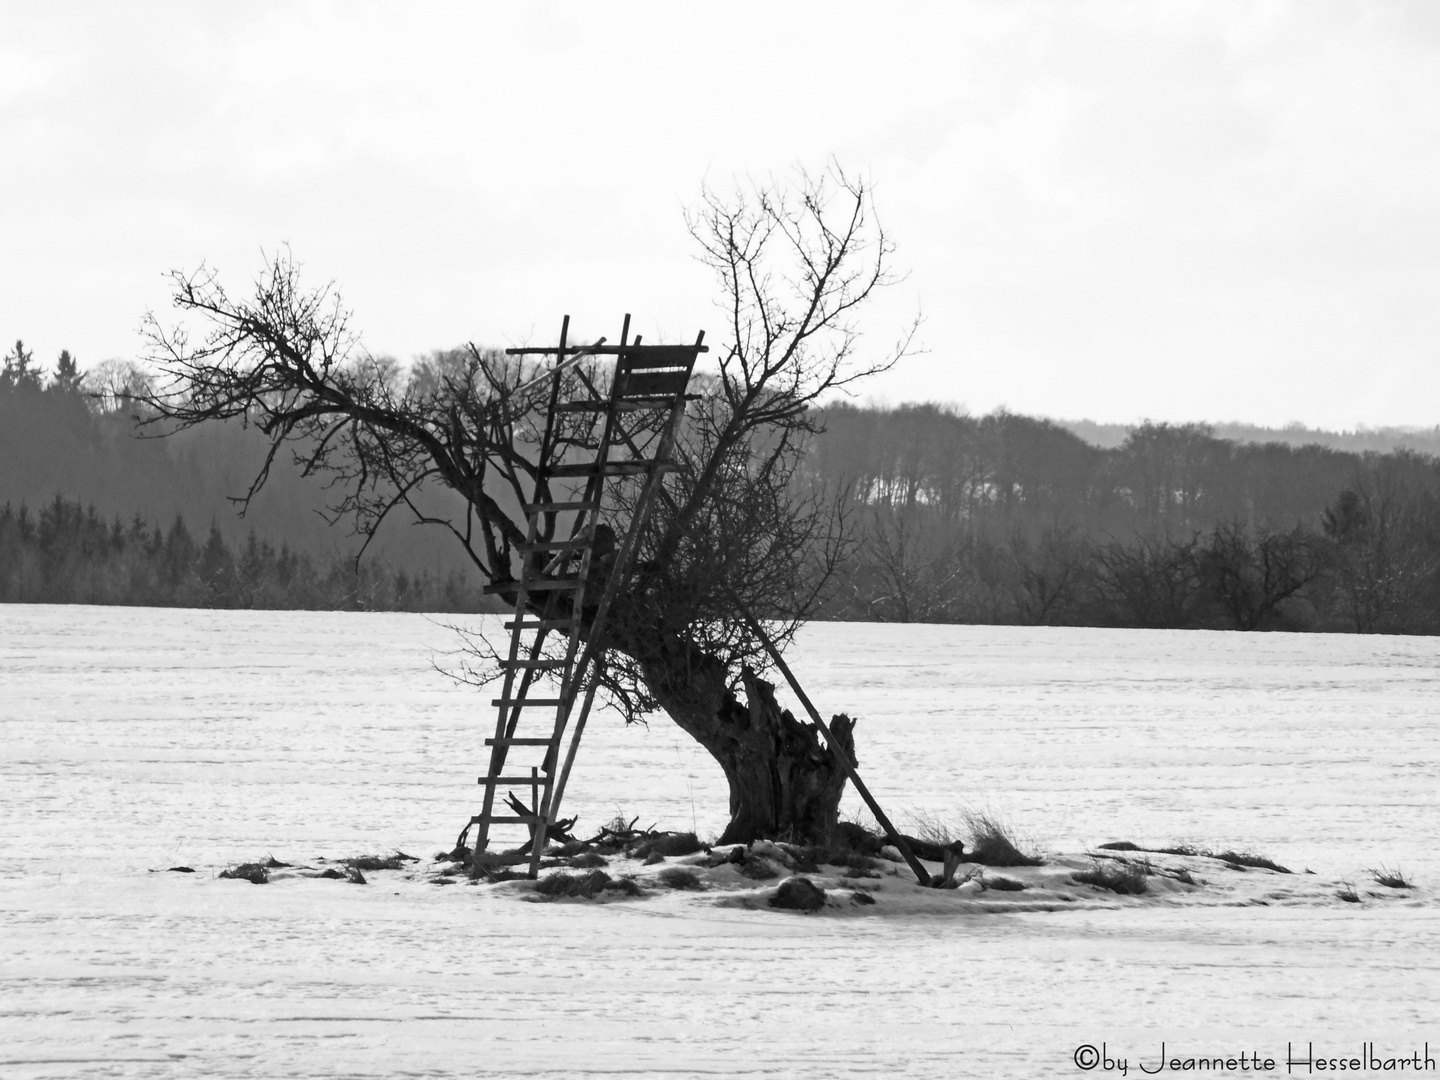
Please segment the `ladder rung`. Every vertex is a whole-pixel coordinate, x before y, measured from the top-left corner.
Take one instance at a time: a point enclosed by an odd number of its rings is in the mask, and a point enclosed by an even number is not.
[[[502,698],[492,699],[491,706],[500,707],[516,706],[555,707],[560,705],[563,699],[559,698]]]
[[[566,666],[566,661],[562,659],[538,659],[534,660],[522,659],[511,660],[505,659],[499,661],[499,665],[504,668],[539,670],[556,670]]]
[[[598,502],[581,500],[579,501],[559,501],[523,504],[523,510],[528,516],[537,513],[591,510],[598,509]]]
[[[573,618],[565,619],[535,619],[531,620],[523,619],[504,623],[503,628],[508,630],[519,629],[553,629],[572,628],[578,624],[578,620]]]
[[[549,787],[551,780],[550,774],[546,773],[534,777],[526,776],[517,776],[481,777],[477,778],[477,783],[484,785],[530,785],[542,787]]]
[[[561,591],[579,588],[583,583],[583,579],[578,576],[561,578],[544,578],[525,582],[526,589],[533,592],[548,591]]]
[[[512,738],[490,739],[484,739],[485,745],[526,746],[550,746],[556,742],[553,738],[513,737]]]
[[[577,589],[583,580],[576,576],[564,578],[541,578],[528,581],[515,581],[485,586],[482,592],[487,595],[508,592],[519,592],[522,588],[529,592],[559,591]]]

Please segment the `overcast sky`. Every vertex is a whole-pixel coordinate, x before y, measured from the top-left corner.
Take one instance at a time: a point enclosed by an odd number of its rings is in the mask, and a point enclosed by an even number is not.
[[[695,260],[682,215],[702,187],[837,161],[869,176],[907,278],[866,315],[867,340],[880,351],[918,309],[927,350],[871,387],[885,401],[934,400],[1069,418],[1437,425],[1440,414],[1440,2],[1154,3],[735,4],[71,4],[0,0],[0,340],[24,339],[48,365],[63,346],[85,365],[138,352],[140,316],[168,304],[163,271],[210,262],[234,289],[254,279],[265,253],[287,243],[311,282],[336,281],[370,350],[407,357],[470,340],[489,345],[552,337],[568,311],[583,335],[616,334],[624,311],[649,338],[721,334],[714,284]]]

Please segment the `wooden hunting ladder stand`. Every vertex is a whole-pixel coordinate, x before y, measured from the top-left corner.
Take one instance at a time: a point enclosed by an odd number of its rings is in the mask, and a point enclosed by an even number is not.
[[[548,832],[553,825],[596,691],[600,640],[609,607],[632,562],[664,473],[677,467],[672,459],[676,434],[683,419],[689,380],[698,354],[706,351],[702,331],[693,345],[655,346],[628,340],[630,316],[626,314],[619,345],[568,346],[569,316],[564,317],[558,348],[510,349],[507,354],[554,356],[554,368],[518,389],[551,382],[532,502],[525,503],[526,539],[520,547],[521,571],[518,581],[489,586],[486,592],[516,594],[507,654],[500,660],[502,694],[491,703],[498,709],[487,774],[478,780],[483,789],[482,810],[471,822],[476,827],[471,876],[479,876],[486,868],[528,861],[529,877],[536,877]],[[600,431],[592,460],[554,462],[557,414],[598,413]],[[607,480],[617,477],[637,477],[642,481],[623,540],[598,519]],[[528,851],[507,855],[488,852],[495,825],[522,825],[530,832]],[[602,394],[578,364],[590,357],[614,357],[616,365],[608,394]],[[587,395],[578,400],[559,401],[563,372],[572,368]],[[500,788],[529,788],[528,806],[512,790],[505,803],[496,805]],[[569,498],[553,493],[551,482],[569,481],[577,491]],[[626,427],[625,416],[640,413],[645,437]],[[555,689],[537,697],[536,675],[547,675]],[[565,641],[546,656],[545,646],[552,633]],[[568,727],[572,733],[562,765],[560,748]],[[510,750],[533,761],[516,767]]]

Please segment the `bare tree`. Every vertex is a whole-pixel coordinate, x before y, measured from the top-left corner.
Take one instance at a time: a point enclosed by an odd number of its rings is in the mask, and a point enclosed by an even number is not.
[[[787,183],[747,181],[726,195],[707,188],[687,224],[718,284],[725,327],[716,370],[702,380],[678,449],[685,468],[673,475],[612,606],[602,643],[603,685],[630,718],[660,708],[711,753],[729,780],[731,820],[723,839],[737,841],[788,830],[816,836],[832,827],[844,776],[807,726],[779,709],[761,677],[766,655],[741,615],[746,609],[773,621],[773,636],[783,644],[820,601],[847,539],[840,498],[796,483],[796,468],[818,426],[812,411],[821,399],[892,365],[908,350],[914,326],[874,359],[861,359],[858,314],[871,295],[890,282],[891,242],[876,218],[869,184],[834,168]],[[205,327],[201,336],[147,319],[150,358],[168,378],[143,398],[167,430],[239,416],[269,438],[269,452],[240,504],[253,498],[285,450],[305,473],[326,476],[336,494],[332,509],[368,538],[395,511],[451,532],[486,581],[500,587],[517,579],[525,525],[518,504],[548,497],[535,489],[548,385],[526,388],[535,370],[476,346],[436,356],[408,373],[363,351],[334,288],[306,291],[288,256],[274,259],[252,297],[233,300],[210,270],[174,274],[174,305]],[[567,413],[549,450],[553,461],[593,447],[598,434],[588,413]],[[579,364],[562,375],[561,395],[590,393],[606,373]],[[621,525],[634,489],[619,487],[601,512]],[[854,755],[847,723],[835,725],[842,752]]]
[[[1143,628],[1186,628],[1199,625],[1207,598],[1198,558],[1199,536],[1193,536],[1186,540],[1172,540],[1162,535],[1139,535],[1128,545],[1115,541],[1094,550],[1091,573],[1091,584],[1102,611],[1122,625]]]
[[[1427,631],[1434,629],[1436,583],[1440,576],[1440,545],[1436,541],[1440,519],[1440,497],[1422,457],[1403,452],[1367,461],[1322,519],[1331,567],[1341,590],[1342,605],[1357,633]]]
[[[1020,622],[1027,625],[1047,625],[1061,623],[1073,618],[1080,604],[1090,553],[1088,544],[1074,528],[1057,527],[1044,530],[1033,546],[1024,534],[1018,531],[1012,536],[1008,551],[1014,570],[1014,606]]]
[[[1199,557],[1202,572],[1214,597],[1225,610],[1236,629],[1250,631],[1262,628],[1275,617],[1282,603],[1298,593],[1319,576],[1320,567],[1305,529],[1298,526],[1288,532],[1252,531],[1238,521],[1216,525]]]
[[[918,513],[882,505],[868,511],[863,518],[863,539],[858,546],[855,575],[864,589],[857,591],[853,604],[859,618],[890,622],[952,622],[964,608],[973,575],[960,546],[941,525]]]

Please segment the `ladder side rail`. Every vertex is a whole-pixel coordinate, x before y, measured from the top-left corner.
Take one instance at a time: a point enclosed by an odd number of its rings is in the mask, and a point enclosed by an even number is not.
[[[587,476],[584,501],[595,503],[597,509],[586,516],[584,529],[587,545],[583,548],[578,572],[579,584],[572,598],[572,615],[578,620],[582,611],[593,552],[595,534],[599,524],[598,505],[603,494],[604,468],[607,463],[613,434],[618,426],[615,405],[619,384],[618,378],[612,385],[611,407],[607,410],[593,465],[593,473]],[[571,632],[571,651],[567,657],[567,673],[573,670],[573,649],[577,642],[578,634]],[[627,313],[622,331],[622,346],[628,333],[630,317]],[[619,566],[625,556],[623,548],[617,552],[612,569]]]
[[[519,690],[513,697],[524,700],[528,696],[538,671],[531,667],[523,668]],[[508,707],[509,717],[503,732],[503,737],[506,741],[513,737],[520,717],[522,706],[516,704]],[[534,661],[540,659],[544,639],[549,632],[548,628],[540,628],[536,633],[534,641],[530,649],[529,660]],[[493,754],[490,775],[498,775],[503,768],[505,753],[500,753],[497,757]],[[493,750],[508,751],[508,745],[496,745]],[[503,714],[507,710],[507,706],[499,706]]]
[[[549,501],[547,460],[553,443],[556,406],[560,379],[556,378],[550,390],[549,400],[536,468],[533,502],[537,504]],[[517,619],[523,615],[528,599],[526,584],[534,578],[530,553],[521,552],[521,570],[515,607]],[[533,544],[539,539],[540,514],[527,514],[526,545]],[[560,350],[562,357],[566,346],[570,318],[568,314],[563,318],[560,334]],[[511,646],[509,658],[512,662],[518,659],[519,631],[512,631]],[[510,697],[511,677],[507,672],[504,697]]]
[[[675,395],[667,421],[661,425],[656,453],[645,470],[646,480],[633,511],[629,529],[616,554],[582,651],[580,617],[589,579],[610,448],[622,440],[640,458],[645,457],[619,419],[624,389],[629,384],[626,345],[639,346],[640,337],[627,344],[630,317],[627,313],[620,346],[602,350],[616,353],[618,362],[591,473],[587,476],[585,504],[570,527],[572,540],[584,532],[578,576],[571,599],[571,616],[553,736],[548,740],[543,777],[532,769],[531,877],[536,876],[549,825],[554,820],[598,686],[598,678],[590,679],[560,775],[554,773],[558,748],[589,665],[599,665],[599,635],[609,608],[637,549],[657,490],[674,506],[663,486],[663,472],[658,466],[670,451],[684,408],[684,387]],[[524,551],[509,656],[497,721],[497,736],[492,746],[490,780],[499,779],[508,747],[537,669],[525,665],[518,696],[514,695],[514,672],[518,669],[521,629],[531,589],[543,571]],[[595,392],[593,383],[577,365],[585,356],[598,354],[603,337],[593,350],[580,350],[566,359],[569,317],[564,317],[557,364],[547,376],[552,379],[546,419],[535,476],[535,505],[549,502],[550,461],[557,442],[556,419],[562,372],[573,368],[590,391]],[[486,783],[485,802],[476,839],[474,871],[478,876],[499,783]],[[693,347],[678,347],[679,357],[662,366],[684,368],[685,384],[703,344],[703,330]],[[527,544],[537,543],[541,511],[528,515]],[[546,634],[542,626],[530,650],[531,664],[540,658]],[[551,615],[557,598],[552,591],[543,606]],[[551,511],[546,522],[548,538],[557,523]]]
[[[501,774],[508,756],[508,739],[512,737],[522,709],[519,704],[501,704],[498,708],[495,730],[487,773],[487,777],[495,777]],[[486,784],[475,839],[475,866],[488,845],[489,831],[497,789],[496,784]],[[525,698],[534,676],[534,669],[524,668],[518,695],[514,694],[515,665],[508,665],[505,670],[500,697],[503,702],[514,697]],[[516,651],[516,640],[522,632],[518,629],[511,632],[511,653],[513,658]],[[536,633],[536,649],[543,640],[546,632],[543,628]],[[525,595],[522,585],[520,600]]]
[[[576,538],[584,528],[587,538],[593,542],[594,527],[598,520],[598,508],[601,489],[594,481],[600,479],[599,475],[604,463],[603,456],[597,463],[597,477],[587,479],[583,501],[594,502],[595,510],[579,510],[571,527],[570,538]],[[559,374],[568,367],[575,366],[575,372],[588,387],[593,385],[577,365],[579,360],[585,356],[599,355],[603,351],[602,347],[606,339],[602,337],[592,348],[556,366],[554,373],[556,377],[551,389],[551,397],[547,418],[547,434],[557,413],[558,395],[560,383]],[[627,312],[623,319],[620,343],[622,350],[626,345],[631,319],[631,314]],[[602,432],[598,449],[603,451],[606,446],[606,432]],[[564,351],[564,341],[562,336],[560,356]],[[536,502],[541,502],[537,489]]]
[[[673,507],[674,501],[663,488],[663,471],[652,467],[636,504],[624,542],[618,550],[586,641],[585,650],[575,670],[576,677],[582,677],[590,663],[598,664],[599,642],[605,618],[637,548],[656,492],[660,492]],[[558,810],[588,714],[596,683],[593,677],[587,693],[585,706],[573,732],[563,767],[552,791],[545,817],[551,822]],[[685,399],[683,390],[673,399],[670,416],[664,426],[655,460],[662,460],[670,451],[684,413]],[[610,416],[617,413],[619,378],[617,369],[617,380],[612,389]],[[705,333],[701,330],[690,358],[691,367],[703,343]],[[621,435],[633,450],[635,443],[621,428]]]
[[[504,740],[513,729],[520,710],[518,706],[507,706],[503,704],[498,707],[494,738],[491,745],[487,776],[497,776],[504,765],[509,750]],[[490,822],[494,812],[495,785],[485,785],[474,842],[472,866],[478,869],[479,859],[488,845]],[[503,669],[500,697],[502,701],[513,697],[515,665],[511,664]],[[517,591],[516,611],[523,612],[527,596],[526,585],[523,572]],[[518,639],[521,632],[512,629],[509,656],[511,660],[517,659]],[[522,694],[525,683],[522,679]]]
[[[543,799],[536,797],[531,809],[538,819],[532,830],[532,877],[538,873],[538,863],[546,841],[549,821],[541,806],[550,804],[554,781],[555,749],[563,735],[579,684],[578,677],[583,674],[583,664],[577,670],[576,655],[579,648],[579,627],[599,519],[599,501],[603,493],[604,469],[608,457],[615,409],[608,409],[596,451],[593,476],[587,477],[584,501],[595,504],[593,510],[579,515],[572,529],[578,531],[583,527],[585,541],[578,569],[578,584],[571,598],[573,624],[567,643],[560,693],[560,703],[556,708],[551,747],[547,752],[545,761],[547,770]],[[550,407],[549,423],[553,423],[560,381],[557,371]],[[622,324],[621,345],[626,344],[631,316],[627,313]]]
[[[583,531],[586,542],[579,567],[580,585],[574,595],[567,638],[564,675],[557,705],[552,739],[543,766],[553,781],[556,773],[558,747],[564,736],[584,672],[576,662],[582,643],[581,613],[590,576],[590,560],[593,552],[595,532],[599,524],[598,508],[603,489],[603,476],[598,471],[587,479],[584,501],[594,504],[596,509],[589,512],[581,511],[572,529],[572,538]],[[593,391],[593,385],[582,374],[581,378]],[[550,801],[547,788],[546,806]],[[628,314],[625,326],[628,331]],[[622,332],[622,343],[626,335]]]
[[[581,558],[588,561],[590,551],[593,546],[595,530],[599,523],[599,511],[603,490],[603,468],[605,457],[597,458],[595,473],[587,477],[581,501],[592,505],[593,509],[577,511],[575,519],[571,526],[570,538],[575,539],[583,532],[588,543]],[[584,372],[577,368],[575,373],[589,392],[598,396],[595,386]],[[622,349],[626,345],[631,316],[628,312],[624,318],[620,340]],[[609,446],[609,427],[603,428],[597,449],[604,450]],[[582,579],[589,575],[582,572]],[[588,562],[584,569],[588,570]],[[578,617],[578,602],[576,613]]]
[[[550,391],[544,431],[542,436],[536,470],[533,503],[540,504],[549,501],[548,458],[553,446],[555,421],[555,406],[558,400],[560,368],[546,374],[555,376]],[[515,607],[516,621],[522,621],[528,602],[528,584],[538,576],[534,570],[532,553],[521,552],[521,571]],[[506,672],[501,698],[512,698],[514,664],[519,658],[519,649],[522,633],[518,627],[512,630],[509,657],[510,664]],[[526,544],[534,544],[539,540],[541,513],[527,514]],[[563,317],[559,341],[560,354],[563,358],[567,343],[570,318],[568,314]],[[553,595],[545,599],[545,609],[553,608]],[[503,748],[497,745],[492,750],[502,751],[503,761]],[[506,707],[501,705],[502,719]],[[537,645],[544,635],[538,634]],[[513,717],[509,726],[513,728]]]
[[[649,515],[655,491],[661,488],[663,473],[657,469],[650,472],[632,515],[631,526],[617,555],[586,641],[585,649],[576,667],[576,676],[582,676],[590,664],[598,659],[601,630],[611,602],[618,591]],[[583,723],[577,723],[549,808],[551,817],[557,812],[577,750],[580,737],[583,732]],[[677,402],[676,410],[683,408],[683,402]],[[587,700],[594,695],[587,692]]]
[[[514,697],[514,679],[523,638],[522,631],[517,627],[511,631],[509,646],[505,664],[500,697],[505,700]],[[529,604],[529,586],[536,578],[527,554],[522,553],[521,576],[517,584],[515,609],[517,622],[522,621],[522,616]],[[497,720],[496,743],[492,745],[491,774],[495,774],[503,766],[506,749],[498,740],[507,732],[507,707],[502,705]],[[537,541],[538,515],[531,514],[527,521],[526,543],[533,544]],[[553,596],[546,596],[544,611],[553,605]],[[522,690],[519,696],[523,697],[529,680],[527,675],[522,682]],[[509,718],[508,728],[514,728],[514,716]],[[544,636],[540,633],[537,637],[537,643]],[[518,712],[518,708],[511,707],[511,712]]]
[[[527,563],[523,565],[521,580],[518,584],[515,625],[511,632],[508,660],[504,667],[500,698],[503,703],[499,705],[487,776],[493,778],[501,775],[508,757],[509,743],[518,725],[523,708],[521,703],[528,695],[536,673],[533,667],[522,667],[517,663],[524,632],[521,625],[528,597],[528,585],[534,574]],[[488,845],[490,824],[494,815],[498,785],[490,783],[485,785],[477,828],[472,866],[477,874],[481,858]],[[548,628],[538,628],[528,651],[530,661],[539,660]],[[553,607],[553,594],[546,597],[542,612],[549,612]],[[536,515],[532,515],[528,529],[532,543]],[[522,671],[517,694],[515,684],[516,671]]]
[[[524,560],[517,592],[515,627],[511,631],[508,658],[501,686],[501,700],[513,702],[499,706],[487,777],[494,778],[502,774],[508,755],[509,743],[518,725],[523,707],[521,703],[528,695],[536,673],[533,667],[523,667],[518,693],[515,692],[515,673],[519,670],[520,646],[523,639],[523,615],[528,604],[529,586],[537,577],[530,560]],[[478,867],[480,857],[488,845],[489,833],[498,786],[492,783],[485,785],[479,822],[477,826],[474,865]],[[537,631],[530,647],[528,659],[532,662],[539,659],[548,630],[542,626]],[[530,514],[527,526],[527,542],[535,543],[539,514]],[[540,616],[553,612],[554,597],[552,593],[546,596]]]
[[[546,374],[555,376],[550,387],[547,406],[545,426],[541,441],[539,458],[537,462],[535,497],[533,501],[537,503],[547,501],[548,488],[542,491],[542,486],[546,483],[545,476],[548,466],[548,456],[552,448],[555,423],[555,406],[558,401],[560,368]],[[566,346],[570,318],[568,314],[563,318],[560,336],[560,348],[562,357]]]
[[[572,736],[563,765],[557,777],[552,773],[553,779],[546,793],[543,806],[536,808],[540,821],[539,828],[548,831],[549,826],[554,823],[564,791],[593,702],[599,682],[598,675],[589,679],[583,701],[576,719]],[[532,860],[531,877],[538,873],[539,856],[535,853]],[[563,735],[563,730],[557,726],[556,748]],[[584,667],[579,667],[576,672],[577,679],[585,675]]]
[[[567,683],[573,682],[572,676],[582,674],[574,669],[575,655],[581,634],[579,625],[590,575],[595,537],[599,524],[599,510],[604,488],[604,467],[607,462],[614,428],[615,414],[613,408],[607,410],[596,454],[593,473],[587,477],[583,500],[596,508],[588,513],[581,511],[572,527],[572,539],[583,530],[585,542],[578,569],[579,584],[572,598],[572,625],[566,656]],[[622,348],[626,345],[631,317],[628,312],[624,319],[620,341]],[[573,701],[575,695],[573,687],[567,691],[562,689],[561,698]],[[583,372],[576,372],[587,387],[593,390],[593,385]],[[565,718],[557,715],[557,732],[562,729]],[[612,402],[613,397],[618,381],[612,384]]]
[[[553,437],[559,381],[556,377],[551,390],[536,468],[534,502],[540,503],[548,500],[548,482],[546,478],[546,463]],[[503,704],[498,707],[495,738],[491,746],[490,766],[486,776],[498,776],[508,754],[507,736],[515,729],[521,706]],[[494,812],[494,802],[498,785],[486,783],[476,832],[472,861],[472,876],[478,876],[482,857],[489,843],[489,828]],[[512,699],[522,631],[518,628],[512,629],[508,657],[510,662],[505,668],[502,684],[501,701]],[[533,578],[530,555],[522,551],[520,576],[515,603],[516,623],[521,622],[528,604],[529,592],[527,585]],[[539,514],[529,514],[527,518],[526,543],[533,544],[538,538]],[[560,334],[560,354],[563,358],[567,341],[570,316],[563,316]],[[529,669],[522,681],[522,694],[528,689]]]
[[[551,501],[549,486],[550,456],[554,451],[556,412],[560,382],[559,375],[562,369],[557,366],[541,378],[553,378],[548,395],[545,425],[542,434],[536,465],[532,503],[539,504]],[[532,544],[540,538],[540,515],[530,515],[527,524],[527,542]],[[566,347],[570,317],[566,315],[562,320],[559,355],[563,357]],[[530,565],[528,554],[521,552],[522,581]],[[555,518],[551,515],[544,531],[547,540],[553,532]],[[522,609],[517,602],[517,612]],[[532,380],[527,385],[533,384],[538,380]]]

